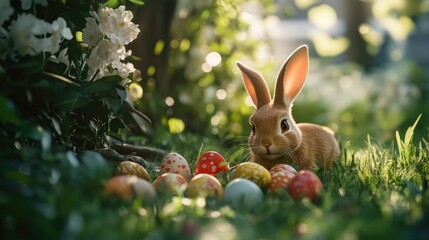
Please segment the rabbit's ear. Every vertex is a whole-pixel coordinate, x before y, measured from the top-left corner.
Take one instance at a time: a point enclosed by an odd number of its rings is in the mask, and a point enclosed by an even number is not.
[[[300,92],[306,80],[309,67],[309,63],[308,48],[306,45],[303,45],[298,48],[290,55],[288,59],[284,64],[279,73],[276,84],[274,98],[274,103],[276,104],[289,106]]]
[[[244,85],[256,108],[259,108],[269,103],[271,100],[270,94],[266,83],[263,79],[261,75],[239,62],[235,62],[240,69],[242,73],[242,77]]]

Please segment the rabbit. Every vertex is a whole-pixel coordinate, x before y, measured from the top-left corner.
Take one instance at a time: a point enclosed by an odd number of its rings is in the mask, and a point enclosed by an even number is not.
[[[309,66],[308,46],[302,45],[295,50],[289,57],[283,65],[278,75],[275,87],[275,91],[273,99],[271,101],[270,93],[266,83],[260,74],[244,65],[240,62],[236,62],[242,74],[242,79],[246,90],[250,96],[256,110],[254,114],[250,116],[249,120],[252,127],[252,131],[249,137],[248,143],[251,151],[251,161],[259,164],[268,169],[272,168],[274,165],[282,163],[291,165],[301,170],[314,170],[319,167],[329,170],[334,160],[339,157],[340,153],[339,145],[331,129],[319,125],[307,123],[302,123],[296,124],[293,118],[291,110],[294,101],[303,87],[306,80]]]

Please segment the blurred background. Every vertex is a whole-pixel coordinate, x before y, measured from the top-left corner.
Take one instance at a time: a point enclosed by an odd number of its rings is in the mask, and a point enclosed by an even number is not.
[[[368,134],[380,141],[392,141],[396,130],[404,131],[422,114],[417,130],[417,136],[427,136],[429,105],[429,44],[429,0],[423,0],[262,0],[258,1],[230,0],[159,0],[145,2],[144,6],[133,9],[135,17],[133,21],[140,25],[141,32],[132,47],[134,55],[142,58],[133,63],[142,73],[143,97],[135,102],[136,106],[154,121],[154,128],[142,127],[151,140],[165,145],[169,137],[190,134],[215,138],[224,141],[247,136],[250,131],[248,117],[254,110],[241,81],[241,75],[234,62],[238,60],[243,61],[263,75],[272,89],[280,67],[294,49],[303,44],[308,44],[310,51],[310,71],[306,85],[294,105],[293,114],[297,122],[311,122],[329,126],[334,129],[341,144],[356,147],[365,146]]]

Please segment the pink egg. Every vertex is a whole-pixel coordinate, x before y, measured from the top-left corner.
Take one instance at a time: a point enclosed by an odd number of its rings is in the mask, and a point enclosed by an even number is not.
[[[319,194],[322,189],[322,184],[319,178],[313,172],[306,170],[301,170],[292,180],[291,184],[289,185],[287,189],[290,195],[296,200],[303,198],[309,198],[312,202],[317,203],[319,199]]]
[[[182,175],[188,182],[192,177],[192,174],[188,163],[185,159],[184,157],[177,153],[173,152],[168,154],[167,154],[162,161],[160,169],[162,174],[165,173],[173,173]]]

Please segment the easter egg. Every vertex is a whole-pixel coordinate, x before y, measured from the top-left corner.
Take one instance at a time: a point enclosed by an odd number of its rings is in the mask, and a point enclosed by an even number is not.
[[[202,173],[193,177],[189,183],[188,182],[187,192],[186,192],[188,196],[192,198],[199,197],[214,197],[218,199],[219,200],[221,200],[223,196],[223,188],[219,180],[215,177],[211,175],[203,173]]]
[[[150,175],[149,174],[144,167],[140,165],[137,163],[130,161],[124,161],[120,163],[119,163],[116,169],[116,175],[134,175],[145,180],[150,181],[151,181]]]
[[[295,173],[287,170],[282,170],[273,174],[270,182],[268,186],[268,193],[273,194],[285,192],[287,191],[287,187],[291,184],[292,180],[295,176]]]
[[[257,184],[260,188],[265,188],[271,180],[271,176],[268,170],[261,165],[258,164],[253,162],[243,162],[245,163],[241,163],[236,167],[235,172],[235,177],[238,178],[244,178],[249,180]]]
[[[262,190],[253,182],[247,179],[240,178],[236,178],[227,184],[224,191],[224,202],[231,205],[234,208],[239,208],[254,209],[263,202],[263,198],[264,196]]]
[[[161,164],[160,169],[161,173],[173,173],[182,175],[186,180],[191,180],[192,176],[188,162],[186,161],[184,157],[177,153],[173,152],[168,154],[164,157],[164,158]]]
[[[161,175],[156,179],[152,183],[155,188],[157,192],[164,193],[179,194],[184,191],[185,188],[186,190],[187,181],[182,175],[174,173],[165,173]]]
[[[271,175],[275,174],[275,173],[280,171],[285,170],[292,172],[296,174],[297,172],[293,167],[287,164],[278,164],[269,169],[269,171]]]
[[[105,193],[114,194],[121,197],[126,198],[131,198],[135,196],[144,198],[149,200],[153,200],[156,196],[156,192],[152,184],[147,181],[136,176],[128,175],[120,175],[122,176],[117,176],[110,179],[106,181],[104,189]]]
[[[229,169],[229,165],[223,157],[222,155],[217,152],[213,151],[208,151],[201,155],[197,162],[195,169],[195,175],[199,174],[204,173],[212,175],[216,175],[221,172],[229,172],[230,168]]]
[[[322,189],[322,184],[319,178],[313,172],[306,170],[301,170],[292,180],[290,184],[287,189],[290,195],[296,200],[303,198],[308,198],[315,203],[318,202],[319,197],[319,193]]]

